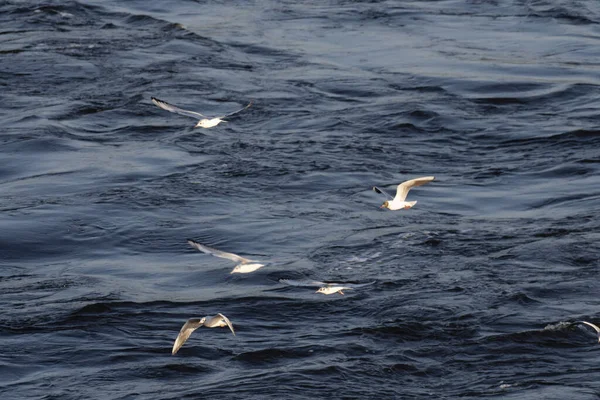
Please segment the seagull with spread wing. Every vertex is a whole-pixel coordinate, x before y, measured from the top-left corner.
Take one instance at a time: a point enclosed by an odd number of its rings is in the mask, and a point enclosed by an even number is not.
[[[248,108],[252,105],[252,101],[245,107],[239,110],[222,116],[214,117],[208,117],[200,113],[192,111],[182,109],[154,97],[151,97],[151,101],[156,105],[162,109],[175,113],[191,117],[199,120],[195,127],[210,128],[216,126],[221,122],[228,122],[224,119],[234,115]]]
[[[211,328],[216,327],[229,327],[229,328],[235,337],[235,332],[233,326],[228,318],[220,313],[215,316],[208,316],[200,318],[191,318],[183,325],[174,343],[172,350],[172,355],[176,354],[181,347],[195,330],[202,326]]]
[[[390,210],[395,210],[412,208],[418,201],[405,201],[408,193],[411,188],[423,185],[434,180],[434,176],[427,176],[406,181],[398,185],[395,198],[383,190],[374,185],[373,190],[378,193],[383,194],[387,199],[380,208],[386,208]]]
[[[228,259],[237,263],[238,263],[230,273],[232,274],[237,273],[247,273],[255,271],[264,266],[266,264],[261,264],[256,261],[245,258],[232,253],[229,253],[212,248],[201,244],[190,239],[188,239],[188,244],[202,252],[208,254],[218,257]]]

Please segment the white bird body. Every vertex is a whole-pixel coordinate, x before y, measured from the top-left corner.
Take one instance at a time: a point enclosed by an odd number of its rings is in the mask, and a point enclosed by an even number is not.
[[[410,189],[416,186],[421,186],[434,180],[434,176],[428,176],[405,181],[397,186],[396,196],[394,198],[385,191],[375,186],[373,188],[374,191],[385,195],[387,199],[380,208],[386,208],[391,210],[408,209],[413,207],[418,201],[406,201],[406,198]]]
[[[320,288],[315,293],[322,293],[326,295],[337,293],[344,295],[343,290],[353,289],[366,286],[371,285],[375,283],[375,281],[361,284],[339,283],[329,283],[317,281],[305,280],[279,279],[280,282],[291,286],[312,287],[316,287]]]
[[[216,126],[220,123],[225,122],[225,118],[232,116],[246,109],[252,105],[252,101],[245,107],[241,109],[223,116],[213,117],[207,117],[200,113],[188,110],[182,109],[178,107],[156,98],[152,97],[151,100],[155,105],[164,110],[182,115],[188,116],[199,120],[195,127],[210,128]]]
[[[195,128],[199,127],[206,128],[210,128],[216,126],[221,122],[227,122],[218,117],[214,117],[216,118],[208,119],[202,119],[194,126]]]
[[[349,289],[353,289],[351,287],[345,286],[341,286],[337,285],[335,286],[324,286],[320,288],[315,292],[318,293],[322,293],[326,295],[334,294],[339,292],[342,295],[344,295],[343,290]]]
[[[192,333],[197,329],[202,326],[211,328],[216,327],[229,327],[229,328],[235,337],[235,332],[233,326],[228,318],[220,313],[215,316],[208,316],[200,318],[191,318],[183,325],[174,343],[172,350],[172,355],[176,354]]]
[[[395,202],[397,201],[391,201],[390,203],[389,201],[387,208],[391,210],[408,209],[413,207],[417,202],[418,201],[405,202],[407,201],[401,201]]]
[[[239,256],[235,254],[222,251],[206,246],[192,240],[188,239],[188,244],[202,252],[212,255],[216,257],[224,258],[238,263],[230,273],[230,274],[239,273],[249,273],[257,270],[261,268],[266,265],[249,259]]]
[[[253,272],[263,267],[264,265],[265,264],[255,263],[242,264],[244,263],[236,265],[233,270],[229,273],[231,274],[238,273],[248,273]]]

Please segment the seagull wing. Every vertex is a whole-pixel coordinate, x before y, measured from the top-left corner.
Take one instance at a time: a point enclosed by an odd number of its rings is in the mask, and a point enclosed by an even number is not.
[[[227,325],[235,337],[235,332],[232,324],[228,318],[222,314],[220,313],[218,313],[218,314]]]
[[[176,339],[173,346],[172,353],[174,356],[178,351],[187,340],[192,333],[194,331],[202,325],[202,320],[199,318],[192,318],[185,323],[181,329],[179,334]]]
[[[383,194],[388,200],[392,200],[393,198],[389,193],[382,189],[376,186],[374,186],[373,189],[376,193]]]
[[[231,113],[225,115],[219,118],[221,118],[221,119],[230,117],[240,112],[245,110],[251,106],[252,104],[252,100],[247,106],[241,109]]]
[[[301,287],[321,287],[331,285],[336,285],[338,284],[334,284],[316,281],[308,280],[302,280],[284,279],[280,279],[279,282],[292,286]]]
[[[575,324],[577,324],[578,323],[587,325],[591,327],[600,335],[600,328],[597,326],[589,322],[585,321],[576,321]]]
[[[393,201],[403,201],[405,200],[410,189],[416,186],[420,186],[432,181],[434,178],[432,175],[427,177],[423,177],[410,180],[402,183],[398,185],[396,195]]]
[[[360,284],[344,284],[344,286],[346,286],[350,288],[355,288],[362,287],[374,284],[375,282],[376,281],[371,281],[373,282],[369,282]]]
[[[217,257],[229,259],[229,260],[243,264],[251,262],[251,260],[241,257],[235,254],[222,251],[209,247],[188,239],[188,243],[193,247],[194,247],[200,251]]]
[[[202,114],[187,110],[182,109],[170,104],[156,98],[152,97],[151,99],[153,103],[162,109],[175,113],[187,116],[198,119],[206,117]]]

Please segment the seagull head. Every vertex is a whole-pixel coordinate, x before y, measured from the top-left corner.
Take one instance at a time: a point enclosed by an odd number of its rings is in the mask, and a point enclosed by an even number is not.
[[[199,324],[202,325],[203,325],[207,318],[208,317],[203,317],[199,320]]]
[[[389,201],[385,201],[380,207],[381,208],[388,208],[389,210]]]

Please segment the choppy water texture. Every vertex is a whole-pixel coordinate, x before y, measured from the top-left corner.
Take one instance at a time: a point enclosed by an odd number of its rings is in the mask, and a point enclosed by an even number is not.
[[[0,1],[0,338],[0,397],[43,399],[219,399],[416,398],[597,399],[600,395],[600,347],[592,330],[567,324],[582,319],[600,323],[598,279],[600,236],[600,4],[595,1],[249,1],[93,1]],[[409,193],[419,203],[412,209],[386,213],[378,208],[384,199],[369,189],[374,185],[390,189],[405,179],[435,174],[436,180]],[[195,120],[162,111],[150,102],[151,95],[208,114],[228,113],[254,100],[254,105],[240,116],[209,130],[194,129]],[[220,312],[228,316],[236,327],[236,338],[226,329],[198,329],[175,357],[169,351],[184,320]],[[187,239],[271,263],[253,274],[230,276],[231,262],[199,253],[186,244]],[[342,295],[320,296],[314,290],[281,285],[279,278],[377,283]]]

